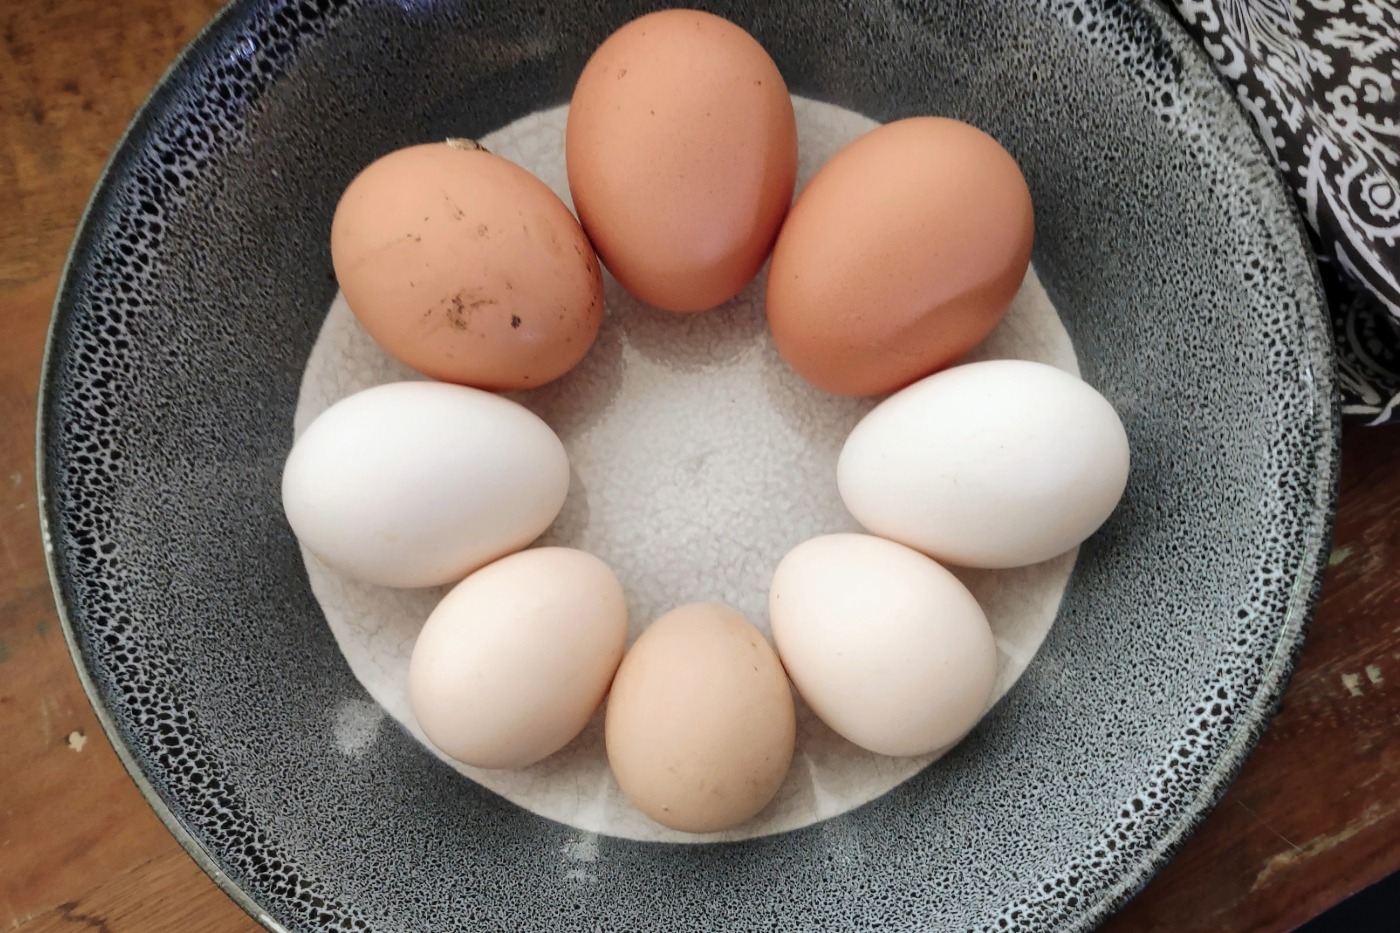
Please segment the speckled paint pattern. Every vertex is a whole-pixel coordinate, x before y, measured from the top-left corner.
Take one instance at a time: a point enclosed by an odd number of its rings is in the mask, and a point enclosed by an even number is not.
[[[394,724],[377,721],[321,618],[276,496],[303,367],[333,293],[326,233],[337,194],[358,168],[395,146],[447,135],[476,136],[565,98],[590,48],[646,3],[515,4],[420,0],[302,3],[235,2],[179,63],[135,123],[95,196],[61,289],[41,412],[42,488],[55,580],[74,652],[115,740],[167,821],[249,909],[290,930],[1073,930],[1088,927],[1143,882],[1233,776],[1282,689],[1319,581],[1337,469],[1332,374],[1320,298],[1295,216],[1239,111],[1167,15],[1154,6],[1106,2],[864,2],[838,18],[824,2],[706,5],[748,27],[770,50],[795,91],[884,119],[929,111],[969,119],[998,136],[1022,164],[1037,204],[1037,268],[1074,341],[1084,373],[1121,411],[1136,457],[1127,497],[1109,525],[1083,548],[1057,621],[1030,670],[978,730],[953,753],[869,805],[802,830],[732,844],[680,847],[588,835],[530,814],[463,781]]]

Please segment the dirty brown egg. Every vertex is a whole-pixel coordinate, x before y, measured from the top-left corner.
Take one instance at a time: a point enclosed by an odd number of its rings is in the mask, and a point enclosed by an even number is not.
[[[546,185],[518,165],[464,141],[418,145],[390,153],[371,164],[352,181],[337,206],[331,230],[331,252],[336,275],[349,307],[369,334],[396,359],[431,378],[493,390],[529,389],[560,377],[582,359],[594,342],[603,314],[601,269],[588,239],[566,206]]]

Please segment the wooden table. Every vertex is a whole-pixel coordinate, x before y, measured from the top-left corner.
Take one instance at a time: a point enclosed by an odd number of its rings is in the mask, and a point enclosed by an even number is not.
[[[0,933],[79,930],[107,933],[250,933],[258,928],[206,878],[166,832],[119,765],[78,684],[58,626],[42,556],[35,505],[33,426],[42,347],[59,269],[86,198],[125,124],[162,71],[219,5],[215,0],[4,0],[0,20]],[[1107,928],[1118,933],[1137,931],[1278,933],[1295,926],[1400,866],[1400,429],[1350,429],[1346,432],[1341,507],[1324,598],[1281,712],[1224,800],[1171,864]]]

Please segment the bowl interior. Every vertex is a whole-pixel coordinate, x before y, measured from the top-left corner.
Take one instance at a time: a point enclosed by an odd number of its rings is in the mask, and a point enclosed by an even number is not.
[[[1085,377],[1116,405],[1129,431],[1135,461],[1126,500],[1082,552],[1056,624],[1030,671],[973,735],[950,755],[868,806],[803,830],[729,845],[673,846],[589,836],[522,811],[463,780],[391,723],[354,756],[326,738],[343,703],[365,700],[321,617],[278,500],[302,370],[334,290],[326,236],[337,195],[359,167],[392,148],[445,135],[479,136],[528,112],[565,101],[589,49],[649,3],[542,4],[429,0],[300,3],[244,0],[222,14],[158,89],[115,157],[76,242],[51,337],[41,429],[45,506],[55,584],[79,666],[120,750],[171,826],[246,906],[291,929],[433,930],[814,928],[1077,929],[1090,924],[1140,885],[1219,793],[1263,725],[1289,671],[1326,549],[1336,452],[1329,351],[1310,260],[1288,201],[1235,105],[1157,6],[1102,2],[863,2],[840,15],[823,2],[703,3],[749,28],[771,52],[793,90],[885,120],[928,112],[965,118],[995,134],[1021,162],[1036,200],[1038,271],[1073,337]]]

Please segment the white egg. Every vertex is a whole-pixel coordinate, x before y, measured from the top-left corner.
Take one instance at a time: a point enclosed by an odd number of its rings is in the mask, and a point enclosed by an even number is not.
[[[469,765],[490,769],[525,767],[559,750],[582,730],[601,704],[624,653],[627,625],[625,593],[613,572],[598,558],[577,550],[549,547],[512,554],[475,572],[452,589],[432,612],[414,646],[408,677],[409,696],[415,716],[425,735],[449,757]]]
[[[778,565],[770,590],[770,621],[779,656],[799,693],[819,718],[843,737],[870,751],[893,756],[921,755],[946,748],[968,733],[989,706],[996,675],[997,652],[989,624],[974,597],[953,574],[923,554],[896,543],[869,535],[835,534],[808,540],[788,553]]]
[[[529,544],[551,524],[566,500],[570,469],[563,444],[544,421],[518,404],[483,390],[431,382],[402,382],[373,387],[342,400],[321,414],[295,443],[284,468],[282,490],[285,514],[299,540],[323,561],[362,581],[393,587],[421,587],[456,582],[476,568]]]
[[[1104,523],[1124,493],[1129,471],[1129,446],[1124,428],[1112,405],[1087,383],[1050,365],[1018,360],[996,360],[960,366],[936,373],[892,395],[865,416],[848,437],[838,462],[838,487],[848,510],[868,531],[912,547],[950,564],[981,568],[1008,568],[1046,561],[1081,543]]]

